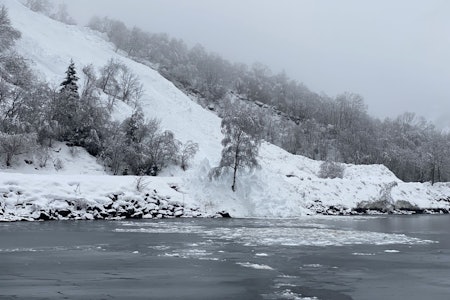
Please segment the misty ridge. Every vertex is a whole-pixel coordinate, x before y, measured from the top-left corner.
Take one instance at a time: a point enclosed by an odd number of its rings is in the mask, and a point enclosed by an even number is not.
[[[407,112],[395,118],[381,120],[369,115],[363,96],[352,92],[345,92],[334,97],[317,93],[283,73],[275,74],[261,62],[249,65],[229,61],[199,45],[189,48],[184,41],[162,33],[151,33],[137,27],[128,27],[120,20],[96,16],[91,19],[87,26],[100,34],[114,45],[116,51],[156,70],[204,108],[213,111],[225,120],[225,125],[242,111],[246,111],[251,120],[240,119],[236,124],[249,138],[244,148],[251,157],[242,161],[242,165],[256,166],[252,159],[258,155],[251,148],[257,148],[261,140],[277,145],[291,153],[334,163],[339,177],[339,163],[360,164],[383,164],[404,181],[435,182],[450,181],[450,134],[440,130],[423,118]],[[1,155],[7,167],[12,164],[14,156],[37,149],[43,153],[55,141],[63,141],[86,148],[89,153],[99,158],[113,174],[141,174],[156,175],[169,165],[178,165],[185,170],[197,150],[196,141],[181,144],[171,132],[161,130],[158,119],[144,121],[139,102],[141,91],[140,79],[119,62],[112,60],[100,70],[91,67],[68,65],[66,77],[59,88],[51,88],[48,83],[40,81],[28,65],[27,61],[14,52],[14,43],[21,35],[8,23],[7,10],[3,7],[0,19],[1,28],[0,69]],[[55,7],[47,0],[26,0],[25,4],[34,11],[45,14],[58,21],[73,25],[74,21],[64,5]],[[110,120],[111,109],[117,101],[122,101],[134,107],[135,111],[132,116],[120,124]],[[80,89],[77,74],[81,69],[85,81]],[[107,106],[100,100],[102,94],[107,98]],[[72,118],[67,111],[76,112]],[[240,167],[228,165],[236,170]]]

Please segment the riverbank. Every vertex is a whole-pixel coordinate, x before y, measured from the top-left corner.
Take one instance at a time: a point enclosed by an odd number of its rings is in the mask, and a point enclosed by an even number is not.
[[[444,196],[450,193],[449,184],[439,184],[433,185],[395,182],[391,184],[375,183],[338,179],[307,180],[299,182],[296,186],[298,195],[295,209],[290,208],[294,203],[287,201],[286,191],[279,191],[278,198],[268,201],[251,190],[259,186],[247,187],[248,193],[241,198],[244,192],[233,193],[216,183],[177,177],[150,177],[91,175],[46,175],[6,173],[0,173],[0,221],[70,220],[121,219],[155,219],[185,217],[217,217],[228,216],[242,218],[250,217],[273,218],[289,218],[310,215],[410,214],[448,214],[450,210],[450,199]],[[366,186],[366,190],[362,190],[362,185]],[[292,199],[294,195],[287,195]]]

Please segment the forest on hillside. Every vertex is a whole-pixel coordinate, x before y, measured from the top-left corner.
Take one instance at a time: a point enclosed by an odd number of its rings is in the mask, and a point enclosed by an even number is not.
[[[102,33],[115,45],[117,51],[121,51],[130,57],[153,67],[187,93],[195,96],[204,106],[216,111],[220,116],[232,100],[239,100],[260,108],[259,116],[263,125],[263,138],[267,141],[279,146],[292,153],[306,156],[313,159],[359,164],[384,164],[404,181],[450,181],[450,134],[441,131],[422,117],[406,112],[393,119],[380,120],[369,115],[362,96],[351,92],[345,92],[334,97],[316,93],[308,89],[305,85],[290,78],[285,73],[273,74],[268,67],[260,63],[249,65],[229,62],[216,53],[209,53],[201,44],[190,48],[182,40],[169,37],[167,34],[158,34],[147,32],[137,27],[130,28],[120,21],[107,18],[93,17],[87,26]]]
[[[407,112],[393,119],[380,120],[369,115],[362,96],[351,92],[345,92],[334,97],[316,93],[308,89],[305,85],[290,78],[285,73],[273,74],[269,68],[259,62],[250,66],[240,63],[233,63],[199,45],[190,48],[180,39],[171,38],[167,34],[151,33],[136,27],[130,28],[120,21],[107,18],[93,17],[87,27],[99,32],[114,45],[115,50],[155,69],[199,103],[223,117],[233,111],[233,106],[245,105],[258,120],[261,129],[258,133],[259,137],[294,154],[303,155],[313,159],[358,164],[384,164],[404,181],[450,181],[450,134],[441,131],[421,117]],[[23,58],[14,52],[13,43],[21,35],[10,26],[2,26],[0,56],[0,101],[2,117],[1,131],[3,139],[12,134],[36,134],[39,145],[45,145],[54,140],[62,140],[85,147],[92,154],[102,157],[116,175],[124,172],[139,173],[156,173],[169,163],[181,164],[184,149],[191,157],[195,152],[195,140],[186,145],[179,143],[171,133],[162,131],[159,127],[158,120],[144,120],[139,111],[140,79],[119,62],[112,60],[99,71],[90,66],[82,66],[83,81],[77,104],[80,115],[76,119],[66,120],[55,113],[59,109],[64,111],[61,99],[65,86],[51,87],[36,78]],[[141,147],[143,141],[147,141],[156,135],[158,143],[165,145],[163,153],[171,153],[151,171],[149,167],[149,154],[138,156],[152,147]],[[123,101],[135,107],[135,112],[126,125],[110,121],[109,114],[114,101]],[[72,24],[72,19],[65,13],[54,14],[47,0],[29,0],[25,2],[32,10],[52,16],[57,20]],[[134,166],[123,157],[115,157],[124,152],[119,149],[108,149],[114,144],[125,145],[132,155],[137,155],[143,166]],[[5,9],[4,16],[0,21],[10,25]],[[99,99],[105,94],[108,100],[106,105]],[[127,131],[126,126],[140,129]],[[110,132],[121,132],[122,136],[115,135]],[[119,142],[107,141],[115,137]],[[84,128],[78,127],[82,119]],[[154,136],[148,132],[158,132]],[[132,136],[138,133],[142,136]]]
[[[82,147],[104,164],[105,168],[113,174],[157,175],[161,170],[169,165],[178,165],[184,170],[188,169],[190,160],[198,150],[198,145],[191,140],[184,143],[177,140],[172,132],[162,129],[158,119],[145,119],[139,103],[142,90],[140,79],[123,63],[112,60],[98,70],[91,65],[83,66],[79,72],[73,62],[68,62],[65,74],[61,74],[61,82],[59,86],[53,86],[39,78],[30,67],[26,59],[17,53],[14,48],[15,42],[21,37],[21,33],[12,27],[6,7],[0,7],[0,157],[4,166],[11,167],[19,155],[31,157],[25,162],[43,168],[52,164],[56,170],[62,168],[63,161],[53,161],[51,156],[52,146],[55,141],[65,142],[69,147]],[[121,122],[115,121],[110,117],[116,101],[123,101],[134,108],[132,115]]]

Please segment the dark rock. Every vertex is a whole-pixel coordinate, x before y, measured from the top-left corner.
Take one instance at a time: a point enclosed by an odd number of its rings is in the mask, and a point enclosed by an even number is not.
[[[71,211],[69,210],[58,210],[60,211],[56,211],[56,213],[65,218],[69,216],[71,213]]]
[[[104,209],[108,210],[112,209],[113,205],[113,202],[110,203],[104,206]]]
[[[41,211],[40,215],[37,219],[37,220],[41,220],[46,221],[51,220],[50,214],[44,211]]]
[[[376,201],[363,201],[359,203],[358,202],[357,209],[362,209],[369,210],[376,211],[384,213],[388,213],[393,211],[393,207],[392,206],[388,201],[384,200],[380,200]]]
[[[118,200],[118,196],[120,195],[114,194],[110,195],[109,196],[109,197],[113,202]]]
[[[363,214],[367,213],[367,208],[357,207],[352,210],[352,211],[357,213],[359,214]]]
[[[224,218],[231,218],[231,216],[228,212],[224,211],[220,211],[222,212],[218,212],[218,216],[219,215]]]
[[[95,220],[99,220],[104,219],[103,215],[102,214],[98,212],[94,212],[94,213],[93,215]]]
[[[118,211],[114,209],[108,209],[107,212],[105,212],[108,216],[109,217],[116,217],[118,215]]]
[[[405,200],[399,200],[394,203],[394,208],[398,210],[400,210],[415,211],[420,210],[418,206],[414,205],[409,202]]]

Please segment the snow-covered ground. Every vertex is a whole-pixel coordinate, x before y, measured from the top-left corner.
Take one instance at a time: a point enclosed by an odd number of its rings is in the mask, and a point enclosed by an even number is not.
[[[450,184],[435,184],[403,183],[385,167],[380,165],[364,166],[347,165],[343,179],[320,179],[317,175],[321,163],[301,156],[294,156],[271,144],[263,143],[259,159],[261,168],[248,175],[241,175],[238,180],[236,194],[231,191],[231,176],[226,176],[216,181],[210,181],[207,175],[210,169],[219,163],[221,148],[220,120],[215,114],[200,107],[153,69],[133,61],[114,51],[114,47],[103,39],[101,35],[86,28],[62,24],[29,10],[15,0],[0,0],[8,9],[13,26],[22,31],[22,37],[17,46],[19,52],[31,61],[34,68],[45,78],[56,86],[60,83],[71,58],[79,70],[85,65],[92,64],[97,68],[103,67],[111,57],[121,61],[140,77],[144,87],[142,103],[145,116],[160,118],[162,127],[175,133],[176,138],[184,142],[190,140],[197,142],[200,148],[191,169],[185,172],[173,167],[167,170],[160,177],[143,179],[148,184],[139,191],[136,188],[137,177],[108,176],[101,165],[82,149],[71,151],[63,144],[57,144],[50,155],[47,167],[41,168],[23,163],[23,158],[18,160],[14,169],[2,170],[0,174],[0,219],[12,219],[19,214],[36,216],[42,210],[56,210],[68,204],[66,200],[90,203],[90,208],[95,207],[95,203],[108,206],[112,195],[121,195],[130,201],[134,198],[143,205],[146,193],[154,193],[156,198],[169,199],[197,208],[209,215],[224,210],[237,217],[294,217],[318,212],[329,213],[349,212],[363,202],[362,209],[371,209],[374,202],[392,208],[439,208],[450,209]],[[122,119],[131,113],[131,108],[122,103],[113,114],[115,118]]]

